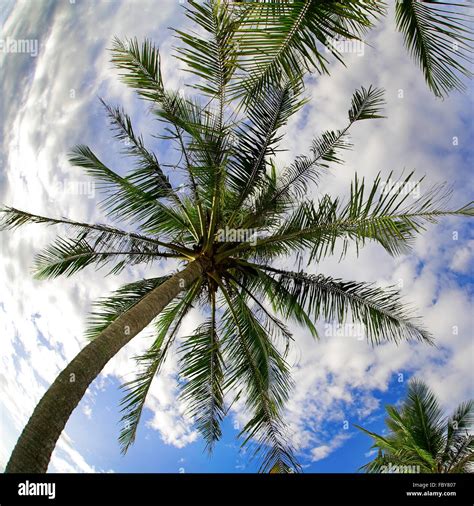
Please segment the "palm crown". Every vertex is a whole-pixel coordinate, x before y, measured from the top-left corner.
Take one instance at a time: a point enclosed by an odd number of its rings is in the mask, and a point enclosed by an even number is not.
[[[374,440],[373,448],[378,449],[377,457],[362,468],[367,472],[386,472],[392,469],[413,470],[412,472],[433,473],[458,473],[471,472],[474,459],[474,438],[472,431],[474,420],[474,401],[470,400],[460,404],[449,417],[445,417],[435,395],[423,381],[415,379],[410,381],[407,397],[400,407],[386,406],[387,415],[386,422],[388,430],[387,435],[379,435],[359,427]]]
[[[87,337],[99,343],[104,335],[110,343],[123,333],[122,326],[132,323],[132,337],[155,319],[155,338],[148,351],[138,359],[141,371],[128,385],[123,404],[123,427],[120,438],[124,452],[132,444],[150,386],[178,335],[180,324],[190,308],[198,304],[207,315],[206,321],[180,343],[182,396],[210,450],[221,435],[220,423],[229,409],[226,401],[244,395],[250,419],[242,430],[244,442],[257,441],[262,471],[299,469],[286,432],[282,413],[292,385],[287,355],[293,337],[285,322],[293,320],[317,336],[316,320],[342,321],[350,317],[364,324],[368,341],[414,339],[431,342],[431,336],[404,305],[395,289],[277,268],[278,262],[294,254],[314,265],[337,250],[344,257],[351,242],[358,248],[373,240],[393,255],[408,251],[411,239],[429,223],[447,214],[472,215],[474,207],[446,208],[449,192],[442,186],[434,187],[416,201],[405,191],[413,181],[412,173],[386,186],[379,175],[370,186],[356,176],[345,200],[321,194],[315,200],[307,198],[307,187],[315,187],[329,164],[341,162],[340,152],[351,147],[347,133],[355,123],[382,117],[383,91],[369,86],[354,92],[346,125],[315,138],[308,153],[280,170],[275,159],[287,121],[305,105],[303,70],[310,67],[325,72],[327,60],[316,44],[332,36],[359,37],[371,24],[371,19],[382,12],[381,2],[317,2],[231,3],[214,1],[202,4],[191,2],[187,14],[199,28],[199,33],[176,32],[182,41],[177,56],[198,79],[192,86],[200,93],[187,95],[167,89],[161,72],[159,51],[150,41],[114,40],[112,61],[125,81],[148,103],[163,129],[162,139],[174,144],[180,155],[175,165],[163,164],[134,130],[130,117],[120,108],[103,103],[117,139],[125,144],[124,153],[135,162],[124,177],[106,166],[87,145],[74,148],[69,161],[94,178],[105,196],[101,207],[110,218],[128,223],[129,231],[105,225],[46,218],[10,208],[3,208],[3,227],[12,228],[28,223],[63,224],[76,234],[71,238],[59,238],[38,256],[35,265],[37,278],[72,274],[89,265],[108,266],[114,275],[129,266],[171,259],[183,262],[183,271],[158,278],[144,279],[125,285],[110,297],[99,301],[90,321]],[[169,290],[165,302],[151,303],[155,294]],[[103,351],[102,365],[115,351]],[[58,388],[73,388],[58,377]],[[95,376],[89,370],[84,389]]]

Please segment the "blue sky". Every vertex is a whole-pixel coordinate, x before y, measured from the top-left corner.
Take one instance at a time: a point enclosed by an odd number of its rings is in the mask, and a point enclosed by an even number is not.
[[[0,39],[38,41],[38,55],[0,52],[0,116],[2,123],[0,170],[0,203],[51,216],[67,216],[79,220],[107,222],[98,205],[99,195],[78,195],[64,190],[66,182],[86,180],[67,164],[67,153],[74,144],[85,143],[120,172],[126,168],[97,97],[123,105],[160,159],[170,161],[174,156],[167,146],[151,138],[157,127],[146,107],[117,78],[108,60],[112,37],[150,37],[160,46],[166,83],[172,88],[185,89],[189,79],[171,56],[176,41],[167,27],[187,28],[180,2],[136,0],[0,1]],[[324,334],[324,324],[320,322],[321,340],[317,343],[301,328],[292,328],[296,341],[290,359],[296,384],[286,415],[292,439],[305,472],[354,472],[369,459],[370,440],[353,427],[354,422],[375,431],[383,431],[384,404],[400,402],[410,376],[422,377],[435,391],[447,410],[473,395],[472,276],[474,239],[472,227],[464,221],[448,218],[416,240],[412,253],[393,259],[374,245],[365,248],[357,259],[354,251],[342,263],[332,258],[308,270],[346,279],[398,285],[436,338],[438,349],[411,343],[383,344],[375,349],[354,336],[332,337]],[[366,122],[352,131],[353,151],[345,153],[346,165],[331,168],[318,191],[346,195],[355,172],[372,180],[380,170],[383,175],[416,169],[418,175],[428,175],[421,189],[446,181],[453,187],[452,207],[472,200],[473,93],[455,93],[444,101],[435,99],[426,88],[421,73],[405,53],[400,35],[394,32],[392,12],[368,37],[364,55],[346,54],[347,68],[333,64],[331,76],[309,78],[306,86],[312,102],[288,125],[285,149],[278,157],[279,167],[299,154],[307,153],[312,138],[323,130],[344,126],[353,90],[372,84],[386,89],[386,120]],[[128,281],[165,272],[170,266],[137,267],[111,279],[89,269],[73,278],[39,282],[30,277],[34,254],[56,235],[53,229],[31,227],[0,235],[0,333],[3,342],[0,351],[0,470],[4,466],[18,435],[39,398],[60,371],[84,345],[84,323],[92,302]],[[70,419],[49,467],[54,472],[254,472],[258,466],[240,449],[236,436],[246,417],[242,404],[234,405],[224,425],[224,436],[210,459],[203,451],[203,445],[177,399],[175,358],[171,360],[153,386],[134,447],[123,457],[118,446],[120,384],[134,377],[134,356],[146,347],[146,335],[139,336],[108,364]],[[196,309],[187,319],[181,335],[188,335],[203,318]],[[307,193],[318,195],[313,187]]]

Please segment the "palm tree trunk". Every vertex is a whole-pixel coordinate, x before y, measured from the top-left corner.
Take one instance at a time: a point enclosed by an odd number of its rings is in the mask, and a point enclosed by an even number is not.
[[[183,288],[188,287],[202,274],[205,265],[201,259],[189,263],[187,267],[145,296],[142,300],[119,317],[79,353],[60,374],[41,399],[20,436],[9,460],[5,472],[10,473],[46,473],[53,449],[72,412],[81,400],[91,382],[96,378],[110,359],[157,316],[178,294]]]

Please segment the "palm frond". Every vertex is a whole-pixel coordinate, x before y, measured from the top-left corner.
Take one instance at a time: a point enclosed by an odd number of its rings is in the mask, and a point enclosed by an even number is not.
[[[287,80],[265,88],[265,93],[252,99],[247,112],[247,119],[245,123],[239,126],[234,135],[237,141],[234,157],[230,160],[229,173],[227,177],[230,188],[236,195],[229,207],[237,211],[249,196],[258,189],[266,172],[268,157],[275,154],[282,136],[279,131],[288,121],[307,101],[302,95],[303,89],[301,82],[297,80]],[[228,222],[233,222],[233,216]]]
[[[474,460],[474,436],[468,432],[472,427],[474,401],[471,400],[460,404],[448,421],[444,417],[436,396],[423,381],[413,378],[409,382],[407,397],[399,408],[395,406],[386,406],[387,415],[386,424],[389,431],[386,436],[381,436],[361,427],[355,426],[370,436],[374,442],[372,448],[378,448],[377,458],[360,468],[368,472],[380,472],[394,465],[399,466],[406,472],[442,473],[465,472],[472,472],[472,464]]]
[[[449,460],[445,464],[445,472],[454,473],[472,473],[474,468],[474,435],[467,432],[461,437],[456,438],[456,441],[451,446],[449,454]]]
[[[401,415],[406,426],[410,428],[410,436],[417,447],[426,451],[434,459],[444,449],[443,438],[444,421],[442,411],[438,401],[433,391],[431,391],[425,383],[415,378],[409,382],[407,397],[401,410]]]
[[[175,338],[184,317],[190,308],[202,282],[197,281],[185,294],[182,298],[174,301],[159,315],[156,325],[157,335],[154,342],[147,352],[136,359],[141,370],[134,379],[122,385],[126,393],[121,402],[121,410],[124,414],[121,419],[123,426],[119,437],[122,453],[126,453],[135,440],[136,434],[148,393],[155,377],[166,359],[167,353]]]
[[[158,48],[149,39],[145,39],[141,46],[136,38],[132,39],[127,39],[123,41],[118,38],[115,38],[111,49],[112,53],[112,62],[116,68],[122,71],[121,78],[124,83],[136,90],[139,95],[144,98],[152,101],[161,102],[163,99],[164,90],[160,62],[161,62]]]
[[[104,260],[104,257],[98,258],[93,249],[86,240],[82,239],[77,240],[71,239],[58,238],[55,242],[36,255],[34,266],[34,277],[37,279],[52,279],[61,275],[71,276],[78,271],[96,261]]]
[[[115,133],[115,137],[124,144],[123,154],[136,158],[138,162],[137,169],[128,175],[128,179],[141,190],[158,198],[170,196],[177,199],[172,187],[155,154],[149,151],[145,146],[142,136],[135,134],[130,117],[125,112],[123,108],[110,106],[102,98],[100,100],[106,110],[112,127]]]
[[[445,457],[447,457],[451,449],[451,445],[460,438],[464,439],[466,432],[472,432],[474,429],[474,400],[469,400],[460,404],[446,422],[446,442]]]
[[[382,108],[385,103],[383,96],[384,96],[384,90],[379,88],[375,88],[371,86],[367,89],[362,86],[360,90],[356,90],[352,98],[351,108],[348,113],[350,124],[352,124],[357,121],[372,119],[377,119],[384,118],[384,116],[380,114]]]
[[[298,301],[297,297],[284,288],[280,283],[257,265],[239,259],[238,264],[238,268],[244,272],[242,280],[239,284],[246,292],[250,296],[256,301],[256,297],[263,301],[268,299],[274,312],[282,316],[287,320],[291,320],[309,330],[313,337],[318,337],[318,333],[313,321]],[[291,333],[289,333],[286,328],[281,330],[286,336],[287,340],[292,339]]]
[[[266,330],[255,317],[239,293],[232,294],[228,292],[227,288],[219,284],[228,306],[223,316],[223,336],[222,340],[224,353],[230,366],[228,386],[244,387],[247,392],[247,405],[253,416],[241,432],[247,436],[242,445],[246,444],[252,439],[258,442],[257,454],[264,451],[261,461],[260,472],[267,472],[276,466],[283,473],[289,468],[298,470],[299,466],[294,456],[281,415],[282,406],[288,398],[291,382],[287,365],[269,339]]]
[[[111,296],[102,298],[93,303],[93,309],[88,318],[85,337],[90,340],[94,339],[121,315],[142,300],[146,295],[172,277],[170,276],[162,276],[162,277],[143,279],[123,286],[114,292]]]
[[[413,171],[404,179],[392,180],[391,172],[386,181],[382,181],[379,173],[367,193],[364,180],[360,181],[357,176],[351,186],[351,192],[347,203],[342,205],[338,198],[334,199],[327,195],[321,198],[317,206],[310,202],[304,201],[288,216],[280,228],[253,244],[243,244],[225,253],[229,254],[251,249],[255,255],[265,259],[295,251],[310,251],[309,263],[334,253],[338,240],[342,238],[342,247],[341,258],[345,255],[350,242],[354,241],[358,249],[368,241],[377,241],[391,256],[409,251],[414,236],[424,230],[426,223],[436,223],[440,218],[453,215],[474,216],[474,204],[470,203],[458,209],[448,209],[446,203],[450,197],[451,191],[444,185],[433,186],[417,198],[413,197],[415,190],[420,188],[421,181],[413,182]]]
[[[173,209],[157,200],[154,194],[143,190],[126,178],[122,177],[112,170],[99,160],[89,147],[82,145],[78,145],[71,151],[70,162],[74,165],[82,168],[97,181],[99,190],[105,193],[106,197],[100,204],[108,216],[138,224],[143,231],[154,234],[159,233],[166,235],[187,234],[187,242],[193,242],[192,229],[185,215],[183,216],[178,209]]]
[[[327,131],[313,140],[311,150],[312,156],[299,156],[286,170],[281,177],[273,199],[274,201],[284,196],[294,195],[299,198],[305,195],[309,183],[318,181],[322,172],[329,167],[329,163],[343,163],[337,152],[349,149],[353,146],[347,139],[350,128],[358,121],[383,118],[381,111],[385,103],[383,98],[384,90],[369,86],[369,88],[362,87],[354,92],[348,114],[349,122],[344,129]]]
[[[232,77],[237,67],[237,49],[234,39],[234,33],[235,21],[231,11],[224,2],[214,1],[198,2],[190,0],[186,9],[186,15],[206,36],[195,32],[175,30],[184,46],[177,48],[178,58],[187,64],[188,70],[201,79],[202,83],[195,84],[194,87],[214,98],[225,101],[225,89]]]
[[[109,250],[100,246],[97,248],[86,240],[87,233],[73,239],[57,238],[53,243],[36,255],[34,266],[34,278],[39,279],[52,279],[62,275],[70,276],[94,263],[98,269],[111,262],[118,262],[109,273],[118,273],[128,265],[133,265],[150,262],[159,258],[173,257],[176,255],[164,253],[158,249],[147,246],[143,249],[136,249],[131,251],[123,250]]]
[[[112,63],[121,71],[122,81],[136,91],[140,97],[153,102],[155,112],[161,120],[171,124],[171,137],[177,140],[187,162],[187,175],[198,207],[202,233],[204,228],[204,215],[201,204],[197,181],[195,181],[183,134],[183,130],[193,135],[196,126],[185,119],[182,113],[197,108],[190,100],[184,98],[178,93],[167,91],[164,86],[160,63],[160,57],[159,50],[149,39],[145,39],[140,46],[138,39],[122,40],[115,38],[112,50]]]
[[[315,320],[321,318],[328,322],[346,322],[349,316],[354,320],[363,324],[368,340],[373,344],[386,340],[399,341],[405,339],[411,339],[423,341],[430,343],[432,339],[431,335],[419,325],[417,320],[402,302],[399,292],[393,288],[381,289],[369,283],[345,281],[321,275],[310,275],[300,272],[285,271],[264,266],[259,267],[269,272],[277,281],[275,289],[281,287],[292,295],[298,302]]]
[[[266,330],[268,337],[275,341],[279,340],[285,342],[287,351],[291,340],[293,340],[293,335],[285,324],[268,310],[263,303],[256,296],[250,286],[245,285],[251,285],[251,283],[247,283],[247,279],[243,278],[241,281],[231,274],[228,274],[228,279],[232,281],[234,285],[234,287],[242,290],[241,296],[249,300],[252,305],[253,303],[252,311],[254,315]]]
[[[270,158],[267,173],[263,176],[261,187],[257,189],[251,207],[242,207],[242,218],[238,221],[245,226],[250,226],[270,230],[276,226],[279,222],[280,216],[292,209],[293,204],[289,198],[277,196],[277,189],[279,189],[279,183],[281,176],[277,171],[276,161]]]
[[[158,109],[154,111],[158,117],[172,124],[177,131],[180,147],[186,160],[186,176],[190,181],[196,202],[205,209],[211,208],[217,188],[222,188],[224,180],[224,167],[231,151],[231,140],[228,135],[229,128],[222,124],[221,113],[210,106],[202,106],[196,99],[184,97],[180,94],[169,94],[172,99],[171,112],[168,108]]]
[[[332,40],[340,37],[356,39],[371,25],[374,18],[383,11],[383,3],[370,0],[337,2],[333,1],[318,2],[310,0],[295,0],[291,2],[284,1],[243,3],[236,4],[236,8],[245,10],[236,33],[241,55],[242,81],[238,83],[237,94],[245,89],[244,102],[259,93],[270,83],[279,81],[282,75],[292,80],[300,75],[302,69],[327,73],[328,56],[330,52],[342,62],[341,56],[334,49]]]
[[[220,425],[225,415],[223,386],[224,376],[224,366],[217,329],[217,319],[214,293],[212,293],[211,315],[210,319],[200,326],[192,336],[185,337],[181,350],[182,354],[180,375],[185,378],[186,382],[181,391],[181,398],[188,404],[188,411],[194,419],[198,430],[205,440],[207,451],[212,452],[215,442],[219,440],[222,434]]]
[[[127,251],[132,251],[140,248],[160,246],[167,249],[185,254],[191,251],[172,243],[164,242],[152,237],[130,232],[103,224],[91,224],[72,220],[65,218],[51,218],[40,215],[36,215],[28,212],[5,206],[0,209],[0,230],[13,230],[21,226],[29,224],[64,225],[66,229],[76,232],[85,239],[87,239],[93,243],[96,248],[99,245],[111,249]]]
[[[146,149],[142,137],[135,134],[130,117],[120,107],[112,107],[107,104],[101,99],[102,103],[106,109],[117,139],[125,144],[124,154],[132,157],[138,161],[136,168],[128,173],[127,180],[147,194],[153,196],[157,199],[167,197],[182,210],[187,219],[195,239],[199,240],[198,224],[199,220],[194,219],[188,209],[183,203],[177,193],[171,185],[168,177],[164,172],[155,154]]]
[[[403,34],[406,47],[411,55],[422,69],[426,82],[431,90],[436,96],[441,97],[448,95],[452,90],[464,90],[465,86],[462,80],[462,76],[473,76],[469,66],[472,62],[472,17],[469,13],[470,6],[468,2],[429,0],[404,0],[396,2],[396,21],[398,30]]]
[[[210,241],[220,214],[220,198],[223,189],[224,179],[223,160],[212,155],[224,153],[226,149],[224,109],[226,104],[226,89],[237,67],[236,47],[233,39],[234,31],[234,21],[226,3],[215,1],[201,3],[190,1],[185,13],[205,34],[205,39],[199,34],[175,30],[184,45],[177,49],[179,59],[187,64],[189,70],[200,78],[204,83],[198,82],[194,87],[218,100],[217,123],[210,136],[206,134],[205,139],[199,138],[191,152],[198,148],[198,153],[202,155],[202,140],[205,140],[204,147],[204,170],[194,169],[194,176],[200,187],[203,174],[207,180],[203,187],[208,190],[203,198],[209,200],[211,210],[206,240]]]

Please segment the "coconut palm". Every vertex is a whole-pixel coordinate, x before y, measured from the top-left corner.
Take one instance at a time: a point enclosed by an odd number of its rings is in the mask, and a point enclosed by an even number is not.
[[[176,31],[182,43],[177,56],[198,79],[192,86],[200,93],[187,95],[166,88],[161,71],[159,50],[148,40],[114,40],[111,60],[121,73],[123,81],[148,102],[162,129],[161,138],[177,147],[180,157],[165,165],[147,147],[123,109],[103,103],[117,140],[124,144],[124,154],[135,162],[124,176],[111,169],[86,146],[76,146],[69,161],[93,177],[105,197],[101,204],[106,216],[125,225],[94,224],[40,216],[9,207],[3,208],[1,226],[7,230],[31,223],[64,226],[70,235],[59,238],[36,257],[35,270],[39,280],[71,275],[88,266],[109,267],[112,275],[142,263],[171,262],[168,275],[131,282],[97,303],[86,334],[90,341],[61,373],[41,399],[13,450],[6,472],[46,472],[52,451],[69,417],[105,364],[135,336],[152,323],[155,334],[147,352],[138,358],[139,374],[126,387],[120,441],[124,452],[132,445],[150,386],[177,341],[180,325],[191,307],[199,305],[208,318],[192,335],[182,339],[179,348],[183,399],[210,451],[221,434],[220,424],[234,397],[244,396],[250,417],[242,431],[243,443],[256,442],[262,471],[299,469],[286,432],[282,413],[292,385],[286,357],[293,338],[284,321],[297,322],[317,337],[316,320],[321,319],[342,321],[349,317],[364,324],[369,342],[410,339],[431,342],[431,336],[404,306],[396,289],[279,268],[286,257],[295,256],[314,265],[337,251],[343,257],[352,243],[358,249],[373,241],[393,255],[407,251],[413,238],[427,224],[447,215],[473,215],[474,207],[447,208],[448,190],[438,186],[426,191],[423,197],[413,201],[407,193],[415,178],[412,173],[387,185],[379,175],[371,185],[356,176],[345,200],[321,194],[315,200],[306,197],[307,186],[317,187],[320,176],[333,163],[341,163],[340,152],[351,147],[347,133],[357,122],[381,118],[383,91],[372,87],[355,90],[345,126],[338,131],[327,131],[313,141],[309,155],[302,155],[279,171],[275,156],[283,140],[282,127],[305,105],[303,70],[325,62],[315,43],[333,35],[358,37],[370,24],[379,2],[315,2],[300,12],[297,25],[288,25],[289,5],[276,3],[265,15],[272,23],[285,22],[286,38],[273,31],[277,43],[265,43],[259,38],[265,5],[211,1],[203,4],[190,2],[187,14],[199,28],[199,33]],[[253,60],[256,46],[261,48],[261,60]]]
[[[387,472],[392,469],[426,473],[458,473],[473,472],[474,454],[474,437],[473,433],[474,415],[474,400],[469,400],[462,403],[455,409],[450,417],[445,417],[434,392],[422,381],[414,379],[409,382],[407,396],[401,407],[391,406],[386,407],[387,414],[386,423],[388,430],[387,435],[379,435],[359,427],[374,440],[373,448],[378,449],[377,458],[362,467],[366,472],[373,473]]]

